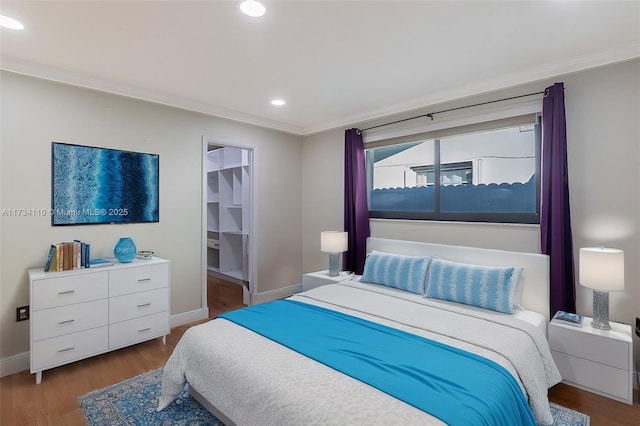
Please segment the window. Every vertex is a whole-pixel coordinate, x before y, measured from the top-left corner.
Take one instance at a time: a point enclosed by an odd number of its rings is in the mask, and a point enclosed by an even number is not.
[[[395,140],[380,141],[366,145],[366,155],[370,217],[376,218],[462,221],[512,223],[539,223],[540,125],[533,115],[453,129],[448,129]]]

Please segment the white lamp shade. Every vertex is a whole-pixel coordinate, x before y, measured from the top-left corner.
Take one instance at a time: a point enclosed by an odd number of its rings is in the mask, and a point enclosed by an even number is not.
[[[579,269],[579,281],[582,286],[605,292],[614,291],[620,291],[624,289],[624,251],[617,249],[598,247],[580,248],[579,257],[580,266]]]
[[[348,238],[347,240],[348,232],[332,231],[322,231],[321,234],[321,251],[329,253],[339,253],[347,251],[348,247]]]

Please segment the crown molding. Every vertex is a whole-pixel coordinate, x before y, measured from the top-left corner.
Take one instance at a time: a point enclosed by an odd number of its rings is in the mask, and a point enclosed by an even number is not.
[[[182,109],[262,127],[302,136],[302,128],[295,126],[232,110],[182,97],[128,85],[75,72],[0,55],[0,69],[11,72],[94,90]]]
[[[636,59],[640,57],[640,43],[633,43],[585,55],[569,58],[561,62],[556,62],[501,76],[491,79],[475,82],[471,84],[413,99],[408,101],[353,115],[337,120],[303,128],[302,133],[306,136],[341,127],[347,128],[352,127],[358,123],[364,123],[390,116],[409,112],[426,106],[439,104],[471,96],[475,96],[564,75],[625,61]]]
[[[412,99],[406,102],[389,105],[327,122],[309,126],[301,127],[224,108],[214,105],[156,91],[135,87],[66,70],[47,66],[7,56],[0,56],[0,69],[12,72],[137,99],[205,114],[301,136],[308,136],[325,131],[342,127],[351,127],[358,123],[363,123],[437,104],[508,88],[624,61],[640,58],[640,43],[633,43],[585,55],[579,56],[513,73]]]

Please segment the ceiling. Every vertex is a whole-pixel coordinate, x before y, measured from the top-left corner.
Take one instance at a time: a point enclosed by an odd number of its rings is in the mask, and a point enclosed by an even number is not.
[[[0,67],[8,70],[190,109],[301,135],[358,123],[428,105],[547,78],[561,74],[640,57],[640,1],[264,1],[268,11],[261,19],[241,15],[236,1],[0,1],[0,13],[18,19],[25,25],[24,31],[0,30]],[[277,96],[288,101],[284,107],[273,107],[269,101]]]

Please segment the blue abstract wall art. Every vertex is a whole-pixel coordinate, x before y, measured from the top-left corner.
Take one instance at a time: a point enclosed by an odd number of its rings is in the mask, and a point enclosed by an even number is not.
[[[52,142],[52,225],[72,225],[87,224],[159,222],[159,155],[103,148]]]

